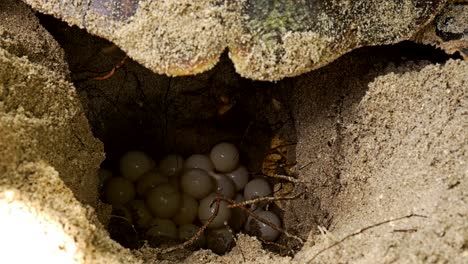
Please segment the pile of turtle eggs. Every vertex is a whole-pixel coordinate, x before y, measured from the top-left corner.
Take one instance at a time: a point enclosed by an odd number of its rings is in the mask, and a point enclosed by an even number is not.
[[[194,154],[184,160],[182,156],[174,154],[166,156],[157,164],[146,154],[140,151],[130,151],[123,155],[120,160],[119,176],[106,178],[103,188],[103,198],[115,208],[130,212],[128,217],[137,230],[142,230],[145,237],[158,237],[161,241],[170,240],[182,242],[191,238],[214,214],[217,206],[215,202],[217,195],[239,202],[272,195],[272,189],[268,182],[262,178],[249,179],[249,173],[246,167],[239,163],[239,153],[234,144],[223,142],[214,146],[208,154]],[[224,249],[218,250],[220,244],[228,244],[233,244],[231,231],[245,231],[250,234],[256,235],[266,241],[275,241],[280,233],[270,226],[247,215],[239,209],[229,209],[227,201],[220,201],[217,213],[204,236],[197,241],[197,246],[210,248],[217,253],[223,253]],[[255,210],[255,214],[280,227],[281,221],[277,215],[258,206],[249,209]]]

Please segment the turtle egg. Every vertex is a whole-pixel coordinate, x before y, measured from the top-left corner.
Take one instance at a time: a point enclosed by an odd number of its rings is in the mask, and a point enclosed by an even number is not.
[[[159,165],[159,169],[162,173],[168,177],[172,177],[177,175],[182,172],[184,161],[182,157],[183,156],[172,154],[174,155],[168,155],[163,158],[160,162]]]
[[[158,171],[154,169],[150,171],[141,176],[136,183],[136,189],[137,193],[140,197],[144,197],[146,192],[151,189],[163,183],[167,183],[168,182],[168,178],[164,176]]]
[[[226,176],[231,179],[234,183],[236,188],[236,191],[239,191],[243,189],[247,183],[249,178],[249,174],[247,168],[244,166],[240,165],[233,171],[226,173]]]
[[[182,199],[179,211],[178,212],[173,218],[173,220],[177,225],[189,224],[193,222],[197,216],[198,212],[198,201],[194,198],[189,195],[184,193],[183,195],[182,193]]]
[[[133,223],[133,220],[132,215],[129,209],[122,205],[118,204],[116,205],[112,205],[111,219],[113,217],[121,218],[119,219],[124,219],[129,223]]]
[[[197,199],[201,199],[207,196],[213,190],[214,186],[212,179],[207,172],[201,169],[195,169],[189,169],[184,172],[181,178],[180,184],[183,191],[184,192],[192,196]]]
[[[176,226],[174,222],[168,219],[154,218],[150,221],[149,225],[150,227],[146,233],[147,236],[151,237],[177,239],[178,235],[178,231]]]
[[[198,210],[198,217],[200,221],[204,224],[211,218],[215,211],[217,206],[215,200],[217,194],[213,193],[201,200]],[[208,228],[218,228],[223,226],[225,222],[229,221],[231,214],[231,209],[227,207],[229,205],[224,201],[219,201],[219,209],[217,214],[214,218],[212,222],[208,226]]]
[[[180,188],[181,190],[180,183],[181,175],[175,175],[173,176],[168,178],[169,180],[169,184],[171,184],[176,190],[180,192],[181,191]]]
[[[239,160],[239,153],[234,144],[223,142],[216,145],[212,148],[210,153],[210,157],[217,171],[224,172],[229,172],[233,170],[237,167]]]
[[[186,241],[190,239],[197,233],[200,228],[200,227],[197,226],[193,224],[184,224],[186,225],[181,225],[179,228],[179,239],[182,241]],[[202,234],[197,240],[194,244],[194,246],[199,247],[203,247],[205,243],[205,236],[202,232]]]
[[[194,154],[187,158],[184,164],[184,168],[186,169],[197,168],[202,169],[206,171],[213,171],[214,167],[213,163],[209,157],[205,155],[201,154]]]
[[[162,218],[170,218],[174,216],[179,210],[181,201],[181,196],[177,190],[171,185],[167,183],[155,187],[147,192],[146,201],[147,206],[154,216]]]
[[[155,162],[147,155],[143,152],[139,151],[130,151],[121,157],[120,162],[120,171],[123,177],[128,179],[133,182],[137,180],[141,176],[155,166]]]
[[[223,228],[209,230],[207,233],[206,237],[206,242],[207,248],[212,250],[215,253],[220,255],[225,253],[233,248],[235,244],[234,237],[234,236],[231,232],[228,227],[221,227]]]
[[[229,221],[229,225],[232,229],[236,231],[240,231],[242,228],[244,224],[247,219],[248,214],[241,209],[239,208],[233,208],[232,211],[232,215]],[[234,200],[237,202],[241,202],[245,200],[243,195],[241,194],[237,194]]]
[[[134,199],[135,195],[135,189],[133,183],[127,179],[122,177],[116,177],[108,180],[104,188],[104,194],[107,202],[113,205],[120,204],[124,204]]]
[[[147,228],[149,223],[153,217],[151,213],[143,200],[134,200],[129,203],[128,207],[130,212],[132,216],[133,222],[140,228]]]
[[[275,241],[281,233],[274,229],[269,225],[258,220],[250,216],[247,221],[245,228],[248,234],[256,236],[266,241]],[[281,220],[277,215],[272,212],[259,209],[254,212],[260,217],[281,228]]]
[[[209,174],[211,175],[216,182],[217,186],[216,191],[220,193],[223,196],[227,198],[233,198],[236,192],[235,186],[231,179],[226,176],[222,174],[212,173]]]
[[[244,196],[246,200],[256,199],[255,198],[268,196],[272,194],[272,190],[269,184],[265,179],[261,178],[256,178],[247,183],[244,190]]]

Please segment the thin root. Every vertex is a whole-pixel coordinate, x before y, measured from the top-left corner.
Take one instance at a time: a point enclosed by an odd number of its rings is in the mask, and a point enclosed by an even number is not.
[[[374,224],[360,229],[352,233],[347,235],[329,246],[322,249],[315,254],[307,263],[311,263],[315,258],[324,252],[340,244],[344,241],[352,237],[362,233],[367,230],[386,224],[392,222],[400,220],[414,217],[418,217],[427,218],[427,216],[411,213],[411,214],[396,218],[391,219]]]
[[[301,238],[297,236],[291,234],[282,228],[259,216],[250,210],[242,206],[241,206],[237,208],[239,208],[244,211],[257,220],[270,226],[271,227],[275,230],[286,235],[287,237],[292,238],[297,240],[301,243],[303,244],[305,241]],[[225,198],[219,198],[222,200],[227,202],[231,205],[235,204],[236,202],[233,200]]]
[[[222,199],[218,193],[217,196],[214,200],[214,202],[216,206],[214,211],[212,215],[205,224],[201,227],[200,228],[197,233],[188,240],[181,244],[171,247],[162,250],[161,254],[165,254],[176,250],[180,250],[191,245],[197,241],[202,235],[207,228],[213,221],[217,215],[219,210],[220,202]]]
[[[91,79],[96,80],[100,81],[108,79],[113,76],[116,70],[123,66],[123,65],[128,57],[126,55],[118,64],[111,69],[111,71],[103,76],[98,76]]]
[[[171,247],[165,249],[160,252],[160,254],[164,254],[172,252],[176,250],[180,250],[194,243],[198,239],[199,239],[207,228],[213,221],[217,215],[219,211],[220,201],[224,201],[231,204],[227,206],[230,208],[239,208],[257,220],[266,224],[270,226],[275,230],[284,234],[288,237],[297,240],[301,243],[304,244],[305,241],[299,237],[291,234],[282,228],[259,216],[245,207],[246,204],[242,204],[230,199],[222,197],[218,192],[216,199],[214,199],[215,209],[212,215],[208,220],[198,231],[195,235],[188,240],[181,244]],[[249,202],[248,204],[260,202],[264,199],[264,201],[272,201],[290,199],[295,199],[304,193],[301,193],[293,197],[286,197],[280,198],[268,197],[259,198],[245,202]],[[265,200],[264,198],[269,198]],[[276,243],[273,244],[277,245]]]
[[[293,196],[277,197],[260,197],[255,199],[239,202],[231,204],[226,207],[230,208],[234,208],[241,207],[248,205],[260,203],[265,202],[273,202],[281,200],[294,200],[298,198],[304,194],[306,192],[302,192],[298,194]]]
[[[310,182],[302,181],[300,180],[291,176],[284,175],[280,174],[276,174],[270,173],[266,174],[260,173],[262,174],[257,174],[255,175],[260,175],[272,178],[274,178],[289,181],[295,183],[308,183]]]
[[[273,242],[264,240],[264,239],[259,238],[259,240],[263,243],[267,245],[272,245],[277,247],[283,250],[285,250],[289,252],[290,250],[289,248],[283,245]]]

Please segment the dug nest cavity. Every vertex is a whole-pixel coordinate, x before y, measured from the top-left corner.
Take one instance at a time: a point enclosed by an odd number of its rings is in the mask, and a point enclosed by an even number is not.
[[[214,69],[198,76],[173,78],[154,74],[129,58],[112,43],[88,35],[83,31],[58,24],[52,18],[44,17],[43,22],[65,50],[73,81],[91,126],[94,135],[104,143],[106,158],[101,166],[101,176],[112,175],[109,179],[101,179],[101,200],[115,207],[109,218],[109,235],[124,246],[133,249],[144,247],[160,247],[164,252],[185,251],[201,248],[207,248],[218,254],[225,254],[235,245],[236,233],[260,234],[263,227],[274,233],[270,238],[260,237],[265,247],[281,255],[290,255],[300,249],[311,231],[317,232],[317,226],[329,227],[328,213],[320,207],[320,201],[305,181],[299,179],[299,173],[309,165],[296,163],[295,150],[297,142],[291,100],[293,89],[292,79],[276,84],[265,82],[256,82],[239,77],[227,57]],[[247,176],[245,183],[230,194],[225,194],[223,187],[218,186],[221,200],[212,199],[209,203],[213,211],[219,201],[218,215],[224,214],[225,206],[234,206],[228,209],[233,218],[240,218],[228,226],[231,233],[215,235],[225,225],[216,218],[206,223],[210,217],[200,211],[195,219],[187,222],[175,219],[177,214],[154,199],[198,204],[201,209],[209,197],[215,197],[216,184],[225,180],[232,182],[227,177],[243,167]],[[186,224],[194,224],[203,231],[196,238],[206,237],[206,245],[196,246],[194,239],[181,246],[187,240],[173,234],[173,227],[178,230]],[[236,162],[231,165],[221,165],[220,157],[230,156],[216,147],[228,145],[235,151]],[[194,155],[201,155],[211,164],[196,171],[194,165],[187,165]],[[299,207],[305,200],[312,210],[296,215],[291,213],[291,204],[296,203]],[[215,187],[204,191],[203,177],[209,175]],[[225,246],[221,246],[216,236],[229,236]],[[191,190],[186,182],[188,177],[197,178],[188,185],[201,185]],[[135,168],[133,174],[121,166],[128,163]],[[263,193],[253,186],[259,182],[263,183]],[[180,194],[182,198],[160,194],[169,192]],[[156,226],[167,226],[168,233],[157,230]],[[148,211],[153,216],[153,220],[146,221]],[[138,212],[143,213],[145,220],[138,216]],[[151,186],[142,190],[148,181]],[[230,216],[223,220],[230,223]]]
[[[465,121],[468,63],[455,55],[450,57],[440,50],[408,42],[395,45],[363,48],[350,52],[327,66],[306,74],[272,83],[248,80],[239,76],[225,52],[213,69],[195,76],[171,77],[156,74],[134,61],[114,44],[47,16],[37,15],[19,1],[16,5],[0,4],[0,57],[0,187],[0,233],[9,239],[0,238],[1,262],[40,260],[76,263],[340,263],[444,262],[466,263],[468,243],[467,165]],[[151,226],[141,228],[127,204],[117,205],[112,195],[106,197],[106,177],[125,177],[136,190],[129,202],[135,207],[147,206],[147,198],[138,188],[138,176],[122,173],[121,160],[130,151],[140,151],[148,158],[152,173],[164,172],[164,161],[170,155],[185,166],[192,154],[209,154],[219,142],[228,142],[237,149],[239,160],[235,165],[247,168],[250,180],[266,180],[271,192],[266,198],[237,204],[239,210],[254,212],[256,206],[264,211],[253,214],[265,218],[265,211],[275,213],[281,221],[270,220],[266,224],[279,233],[278,238],[264,239],[240,226],[229,225],[229,233],[216,233],[217,229],[205,228],[203,218],[193,221],[197,235],[171,239],[146,235]],[[171,217],[156,217],[150,212],[153,226],[166,226]],[[210,206],[223,203],[236,204],[216,194]],[[207,244],[221,245],[227,236],[234,241],[226,247],[218,248]],[[205,171],[219,173],[232,170],[216,167]],[[200,193],[199,204],[207,197]],[[199,196],[197,188],[191,195]],[[203,233],[206,243],[201,243]]]

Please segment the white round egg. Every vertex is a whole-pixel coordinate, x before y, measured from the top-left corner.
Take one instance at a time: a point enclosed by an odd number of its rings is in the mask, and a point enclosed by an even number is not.
[[[200,221],[204,224],[213,216],[216,210],[216,201],[215,203],[216,194],[212,193],[200,201],[198,212],[198,217]],[[231,216],[231,209],[227,207],[229,205],[224,201],[220,201],[219,206],[218,212],[211,223],[208,226],[208,228],[218,228],[223,226],[225,222],[227,223]]]
[[[141,200],[134,200],[130,202],[129,201],[128,207],[130,212],[132,216],[133,222],[137,227],[142,228],[147,228],[149,224],[149,223],[153,217],[151,213],[147,207],[145,201]]]
[[[196,218],[198,213],[198,202],[196,199],[189,195],[184,193],[183,195],[182,193],[182,199],[179,211],[177,213],[173,218],[173,220],[176,224],[180,225],[189,224],[193,222]]]
[[[171,218],[179,211],[180,205],[182,199],[180,193],[171,185],[166,183],[155,187],[147,192],[146,199],[146,203],[149,209],[155,217],[164,218]]]
[[[207,172],[201,169],[195,169],[191,169],[185,170],[181,178],[180,184],[183,192],[187,193],[197,199],[201,199],[207,196],[211,192],[212,192],[214,188],[214,184],[212,179]]]
[[[209,174],[215,180],[216,186],[216,191],[220,193],[223,197],[229,198],[233,198],[235,196],[236,190],[235,186],[231,179],[226,176],[223,174],[213,173],[213,172]]]
[[[207,155],[199,154],[193,154],[185,160],[184,167],[186,169],[190,169],[195,168],[202,169],[208,172],[214,170],[214,166],[212,161],[211,160]]]
[[[115,204],[117,205],[112,205],[112,210],[111,217],[116,217],[125,219],[128,223],[132,224],[133,222],[132,214],[128,208],[123,205],[119,204]]]
[[[261,178],[255,178],[246,184],[244,191],[244,196],[246,200],[249,200],[261,197],[265,197],[271,195],[272,195],[272,190],[269,184],[265,179]]]
[[[271,242],[276,240],[280,234],[280,232],[276,230],[271,226],[256,219],[250,216],[249,217],[245,225],[245,229],[248,234],[256,236],[261,238],[266,241],[270,241]],[[274,213],[269,211],[265,211],[261,209],[257,209],[259,210],[254,211],[255,214],[264,219],[277,226],[277,227],[281,227],[281,221],[279,217]]]
[[[153,218],[149,223],[149,228],[147,232],[146,231],[146,235],[153,238],[155,237],[160,238],[163,240],[165,239],[163,238],[176,239],[178,238],[178,231],[176,226],[174,222],[169,219]]]
[[[116,177],[109,179],[106,183],[104,187],[104,194],[107,202],[113,205],[120,204],[125,204],[134,199],[136,192],[133,183],[127,179],[122,177]]]
[[[143,152],[139,151],[130,151],[123,155],[120,160],[120,171],[123,177],[133,182],[137,180],[141,176],[145,173],[155,167],[155,162],[147,155]]]
[[[208,230],[206,237],[206,244],[207,248],[212,250],[215,253],[221,255],[232,249],[235,245],[234,234],[233,235],[228,227],[220,227],[222,228]]]
[[[171,184],[174,188],[180,192],[181,192],[181,183],[180,185],[181,177],[183,175],[175,175],[171,177],[169,177],[169,184]]]
[[[184,242],[190,239],[195,235],[196,235],[200,227],[197,226],[193,224],[184,224],[179,227],[179,239]],[[202,234],[196,241],[193,245],[196,247],[203,247],[205,244],[205,234],[202,233]]]
[[[154,169],[147,172],[137,180],[136,185],[136,189],[137,193],[140,197],[144,197],[147,191],[163,183],[168,183],[168,178],[163,175],[158,171]]]
[[[246,212],[239,208],[232,208],[232,213],[231,217],[229,221],[229,225],[232,229],[236,231],[240,231],[244,225],[246,221],[248,216]],[[245,201],[244,196],[241,194],[236,194],[235,199],[233,199],[237,202],[241,202]]]
[[[168,155],[163,158],[159,163],[159,167],[158,167],[161,172],[162,173],[168,177],[172,177],[178,175],[182,172],[184,163],[184,159],[180,155],[172,154],[173,155]]]
[[[210,158],[214,165],[216,170],[220,172],[229,172],[234,170],[238,166],[239,160],[239,153],[235,145],[231,143],[223,142],[214,146],[211,150],[210,154]]]
[[[247,169],[245,166],[241,165],[240,165],[233,171],[226,173],[225,175],[233,181],[235,185],[236,189],[236,191],[241,191],[245,186],[248,182],[249,178],[249,174]]]

